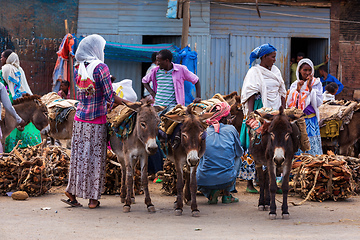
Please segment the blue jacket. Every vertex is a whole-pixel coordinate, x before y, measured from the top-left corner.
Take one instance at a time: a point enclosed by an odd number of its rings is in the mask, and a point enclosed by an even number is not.
[[[329,74],[328,75],[325,81],[323,77],[320,78],[320,79],[323,86],[323,92],[325,92],[325,86],[331,82],[335,82],[338,86],[338,90],[336,94],[336,95],[340,93],[343,89],[344,86],[343,85],[340,81],[333,76]]]
[[[243,150],[241,146],[239,135],[234,126],[220,123],[220,129],[219,133],[215,133],[213,125],[207,128],[206,149],[204,154],[199,163],[197,170],[197,182],[198,186],[213,186],[227,183],[235,180],[237,172],[235,168],[235,159],[240,158],[243,154]]]

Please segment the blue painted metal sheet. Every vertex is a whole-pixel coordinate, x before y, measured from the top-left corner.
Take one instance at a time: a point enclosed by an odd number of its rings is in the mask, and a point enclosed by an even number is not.
[[[170,19],[166,18],[166,14],[168,2],[167,0],[148,1],[128,0],[79,0],[79,10],[78,33],[81,34],[92,32],[100,34],[107,34],[152,35],[181,35],[182,29],[182,19]],[[191,20],[190,34],[208,34],[209,30],[210,6],[209,2],[191,2],[190,8]]]
[[[234,35],[231,34],[227,35],[211,35],[211,43],[210,82],[207,88],[206,96],[211,96],[216,93],[227,94],[236,91],[240,94],[244,78],[249,68],[249,55],[254,48],[264,43],[269,43],[275,46],[278,50],[275,65],[281,70],[285,82],[289,81],[290,70],[289,66],[290,46],[290,39],[285,37],[270,37],[252,36]]]

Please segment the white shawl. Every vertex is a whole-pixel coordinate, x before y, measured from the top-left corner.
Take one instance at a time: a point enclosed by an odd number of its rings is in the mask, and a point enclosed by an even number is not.
[[[321,104],[323,103],[322,86],[321,82],[319,78],[313,78],[314,83],[312,87],[312,91],[310,92],[306,91],[306,89],[307,83],[305,82],[301,88],[300,93],[304,92],[308,95],[307,96],[305,100],[305,109],[308,105],[312,104],[311,105],[314,109],[316,114],[317,120],[320,121],[319,109],[318,109]],[[301,66],[305,63],[309,65],[312,69],[312,75],[314,75],[314,68],[313,64],[311,60],[307,58],[303,58],[298,64],[298,65],[296,73],[297,80],[291,84],[289,94],[286,105],[288,107],[293,100],[292,97],[297,88],[297,84],[300,80],[299,79],[299,70]]]
[[[285,84],[280,71],[275,65],[272,66],[271,71],[257,64],[250,68],[245,77],[242,88],[241,95],[241,102],[243,105],[243,110],[245,115],[249,114],[248,113],[248,99],[253,95],[259,93],[261,94],[262,102],[264,107],[269,107],[275,109],[279,109],[281,105],[281,97],[286,97],[286,91]]]
[[[27,82],[25,74],[23,70],[20,66],[19,58],[17,54],[13,51],[8,57],[4,66],[2,66],[2,72],[4,81],[8,84],[8,87],[11,94],[14,99],[21,97],[22,93],[27,93],[32,95],[32,92]]]
[[[78,72],[79,77],[84,80],[89,79],[94,83],[93,73],[97,65],[104,62],[104,50],[106,43],[105,39],[102,36],[95,34],[86,37],[81,41],[75,55],[77,61],[75,65],[79,65]],[[77,87],[79,91],[85,91],[89,90],[88,85],[89,87],[89,82],[83,84]],[[90,64],[85,68],[85,62]]]

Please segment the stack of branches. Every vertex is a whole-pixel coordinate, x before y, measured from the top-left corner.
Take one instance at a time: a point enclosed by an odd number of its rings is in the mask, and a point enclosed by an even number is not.
[[[162,171],[160,171],[156,174],[158,178],[159,178],[163,181],[162,184],[162,190],[164,194],[169,195],[176,195],[177,193],[176,185],[177,179],[175,167],[175,164],[168,159],[167,158],[164,162]]]
[[[116,155],[113,151],[108,149],[107,152],[106,166],[105,189],[104,194],[109,195],[116,195],[120,194],[121,182],[121,176],[122,178],[121,170],[121,166],[117,159]],[[139,161],[136,165],[135,169],[134,178],[134,191],[135,195],[140,195],[144,193],[141,187],[141,174]]]
[[[358,193],[360,193],[360,159],[348,156],[343,156],[337,155],[337,157],[341,157],[342,159],[346,161],[351,171],[353,180],[354,180],[354,188],[353,190]]]
[[[67,177],[68,167],[70,158],[66,152],[59,147],[53,147],[43,148],[42,144],[18,150],[16,146],[11,153],[4,153],[0,158],[0,192],[3,194],[14,191],[26,191],[29,196],[38,196],[44,194],[50,189],[52,185],[62,185]]]
[[[290,184],[295,192],[299,194],[307,200],[317,201],[321,202],[328,199],[332,199],[336,201],[340,199],[348,199],[353,193],[355,183],[352,177],[352,172],[347,163],[343,158],[343,156],[333,155],[318,155],[315,157],[308,154],[302,154],[296,157],[292,167],[291,174],[295,176]]]

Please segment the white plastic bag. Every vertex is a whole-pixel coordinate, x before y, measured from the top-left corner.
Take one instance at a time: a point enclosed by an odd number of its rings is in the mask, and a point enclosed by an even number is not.
[[[132,80],[128,79],[125,79],[121,81],[116,83],[112,83],[113,89],[117,95],[119,97],[132,102],[136,102],[137,98],[137,94],[136,93],[132,87]]]

